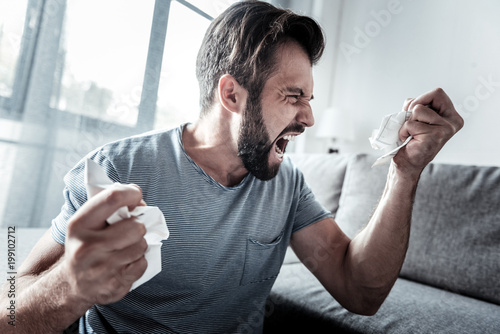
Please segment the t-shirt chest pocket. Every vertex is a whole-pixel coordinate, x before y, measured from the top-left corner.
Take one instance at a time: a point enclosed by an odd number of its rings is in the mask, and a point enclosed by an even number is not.
[[[240,285],[244,285],[262,282],[270,279],[274,279],[279,273],[286,249],[284,234],[285,230],[282,230],[280,234],[270,243],[263,243],[252,238],[247,238],[245,260],[244,267]]]

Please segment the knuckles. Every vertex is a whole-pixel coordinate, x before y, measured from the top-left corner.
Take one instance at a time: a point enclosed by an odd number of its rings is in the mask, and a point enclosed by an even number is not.
[[[413,113],[413,117],[416,118],[419,114],[425,112],[423,111],[427,110],[427,107],[421,104],[418,104],[414,106],[412,110]]]
[[[144,224],[132,218],[132,219],[125,220],[115,224],[111,225],[106,232],[106,238],[111,241],[119,237],[122,241],[126,241],[129,245],[130,244],[136,243],[143,239],[147,232],[146,228]]]
[[[77,264],[87,262],[89,258],[90,259],[94,258],[97,248],[96,244],[94,243],[84,243],[82,242],[72,250],[72,258]]]
[[[450,139],[456,132],[455,129],[451,126],[447,125],[449,126],[444,126],[440,127],[437,129],[439,137],[448,140],[446,139]]]
[[[109,278],[106,283],[105,281],[100,287],[94,294],[94,304],[109,304],[118,301],[126,295],[130,289],[132,283],[127,282],[117,276]]]
[[[443,89],[439,87],[437,89],[436,87],[433,91],[434,94],[440,96],[447,96],[447,95]]]
[[[464,127],[465,123],[464,119],[457,113],[457,127],[456,132],[457,132]]]
[[[148,266],[147,260],[143,257],[138,260],[136,266],[137,264],[137,269],[138,275],[134,280],[139,278],[143,275],[146,270]]]
[[[148,247],[147,241],[143,238],[142,239],[140,242],[140,246],[142,247],[142,252],[143,254],[147,251]]]
[[[146,271],[147,267],[147,261],[143,255],[142,257],[137,260],[134,262],[122,268],[121,276],[123,279],[131,284],[141,276]]]
[[[145,236],[147,232],[146,226],[142,223],[139,222],[138,225],[139,232],[141,236]]]

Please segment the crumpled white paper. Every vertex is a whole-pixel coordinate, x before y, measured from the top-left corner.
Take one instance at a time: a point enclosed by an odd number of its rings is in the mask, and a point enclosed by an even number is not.
[[[146,270],[142,276],[132,284],[130,291],[151,279],[161,271],[161,254],[162,240],[168,239],[169,233],[164,216],[158,207],[148,206],[137,206],[133,211],[129,211],[127,207],[125,206],[120,208],[107,219],[108,224],[113,224],[122,220],[134,216],[139,221],[145,225],[147,231],[144,237],[148,244],[148,248],[145,255],[148,265]],[[87,197],[90,198],[114,183],[106,174],[100,166],[92,160],[87,158],[85,168],[85,183],[87,191]]]
[[[406,120],[408,120],[411,115],[411,111],[402,111],[400,112],[391,114],[384,116],[379,129],[373,130],[372,135],[369,140],[373,149],[383,149],[386,153],[376,160],[372,167],[385,164],[391,160],[401,148],[405,146],[412,138],[410,135],[404,142],[399,139],[399,131]]]

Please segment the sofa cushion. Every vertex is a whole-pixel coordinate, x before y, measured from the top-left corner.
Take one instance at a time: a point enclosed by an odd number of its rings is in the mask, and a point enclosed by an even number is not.
[[[289,156],[294,164],[301,170],[307,183],[311,188],[318,201],[328,210],[335,215],[339,205],[339,201],[345,174],[348,157],[343,155],[335,154],[290,154]]]
[[[456,165],[431,164],[423,171],[417,190],[413,212],[410,242],[406,259],[400,276],[452,291],[500,304],[500,168]],[[374,157],[366,155],[358,155],[349,161],[336,219],[343,230],[352,237],[366,224],[383,190],[388,166],[371,168]]]
[[[302,263],[284,265],[275,283],[266,304],[266,318],[263,333],[377,333],[381,334],[412,333],[447,333],[451,334],[464,333],[497,333],[500,326],[500,306],[404,279],[399,278],[377,314],[373,316],[361,316],[348,311],[336,302]]]

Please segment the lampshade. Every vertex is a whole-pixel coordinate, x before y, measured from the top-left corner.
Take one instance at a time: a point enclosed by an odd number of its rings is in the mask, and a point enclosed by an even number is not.
[[[325,110],[321,116],[316,131],[316,137],[321,138],[330,138],[334,139],[338,141],[354,141],[355,136],[354,133],[354,127],[350,113],[347,111],[332,107]]]

